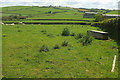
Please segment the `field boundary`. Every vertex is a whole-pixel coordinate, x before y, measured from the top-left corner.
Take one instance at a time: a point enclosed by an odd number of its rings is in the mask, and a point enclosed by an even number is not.
[[[22,24],[74,24],[87,25],[91,25],[91,23],[89,22],[86,23],[82,22],[22,22]],[[5,24],[20,24],[20,22],[2,22]]]
[[[64,21],[86,21],[90,22],[94,20],[86,20],[74,19],[26,19],[29,20],[51,20]]]

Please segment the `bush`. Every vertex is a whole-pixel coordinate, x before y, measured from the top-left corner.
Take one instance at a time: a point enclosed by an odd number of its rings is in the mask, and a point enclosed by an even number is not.
[[[56,44],[53,48],[56,49],[60,49],[59,45]]]
[[[70,34],[69,29],[68,28],[64,28],[63,33],[62,31],[62,36],[69,36]]]
[[[67,41],[63,41],[65,42],[62,42],[62,46],[68,46],[68,42]]]
[[[41,45],[40,52],[44,51],[42,52],[48,52],[49,50],[49,49],[46,45],[43,45],[42,47]]]
[[[82,42],[83,46],[87,45],[92,43],[93,39],[89,34],[85,35],[80,39],[80,42]]]
[[[75,38],[78,39],[82,38],[83,36],[84,35],[80,33],[78,34],[77,35]]]

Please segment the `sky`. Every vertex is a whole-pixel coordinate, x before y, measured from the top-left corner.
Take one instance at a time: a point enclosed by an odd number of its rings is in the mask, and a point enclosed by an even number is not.
[[[118,3],[120,0],[0,0],[0,7],[11,6],[50,6],[48,5],[57,6],[66,6],[64,7],[68,6],[66,7],[81,8],[97,8],[102,9],[100,8],[109,9],[118,9]]]

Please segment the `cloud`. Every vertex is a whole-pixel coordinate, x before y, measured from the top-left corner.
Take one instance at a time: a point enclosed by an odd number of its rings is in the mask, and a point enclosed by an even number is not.
[[[2,5],[0,6],[15,6],[19,5],[28,6],[49,6],[50,5],[57,6],[61,5],[59,6],[67,6],[77,8],[83,7],[84,8],[99,8],[114,9],[118,9],[118,1],[120,0],[113,0],[115,1],[111,0],[15,0],[17,1],[13,0],[4,0],[0,1],[0,2]]]

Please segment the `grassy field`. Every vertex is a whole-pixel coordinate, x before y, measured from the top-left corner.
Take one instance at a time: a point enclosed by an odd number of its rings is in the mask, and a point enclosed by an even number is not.
[[[120,10],[114,10],[116,11],[112,11],[106,14],[120,14],[119,12]]]
[[[71,33],[79,34],[78,33],[86,34],[87,30],[100,30],[100,29],[96,27],[92,27],[89,25],[23,25],[17,24],[19,25],[12,25],[14,26],[8,25],[3,25],[2,31],[3,29],[2,37],[3,43],[2,41],[3,52],[2,56],[3,60],[2,65],[3,63],[3,68],[2,72],[4,77],[11,78],[117,78],[118,76],[118,65],[116,62],[115,72],[111,73],[113,59],[114,55],[117,55],[117,60],[118,58],[118,47],[115,41],[113,40],[100,40],[94,39],[91,45],[83,46],[79,41],[75,39],[75,36],[61,36],[62,30],[66,27],[70,30],[70,34]],[[48,46],[49,50],[48,52],[40,52],[40,48],[43,44],[44,45]],[[65,47],[66,46],[62,46],[62,42],[65,40],[67,41],[69,45]],[[60,47],[59,49],[55,49],[53,48],[56,44]]]
[[[15,15],[19,15],[20,14],[24,16],[29,16],[35,18],[78,18],[76,19],[80,18],[83,18],[83,12],[79,12],[76,10],[72,8],[60,7],[42,7],[32,6],[34,7],[30,6],[13,6],[11,7],[3,7],[2,10],[3,16],[7,16],[11,14]]]
[[[118,58],[118,48],[117,43],[113,40],[103,40],[93,39],[92,43],[88,45],[84,46],[81,41],[83,39],[76,39],[76,37],[79,33],[84,35],[87,34],[87,30],[97,30],[101,31],[102,30],[97,27],[95,27],[87,24],[90,23],[92,22],[96,19],[92,18],[83,18],[83,16],[84,12],[80,12],[78,9],[76,9],[68,7],[52,7],[54,6],[49,7],[27,6],[13,6],[9,7],[3,7],[2,10],[3,16],[16,15],[27,16],[27,19],[23,19],[10,21],[3,21],[3,23],[8,24],[2,26],[2,46],[3,52],[2,56],[3,62],[2,61],[3,68],[2,72],[4,77],[9,78],[117,78],[118,76],[118,63],[116,63],[115,72],[111,72],[113,60],[114,55],[117,55],[117,60]],[[61,36],[62,32],[66,27],[68,28],[70,32],[70,36]],[[82,25],[69,25],[61,24],[57,25],[54,23],[86,23],[86,24]],[[53,23],[55,24],[54,25],[50,25],[32,24],[34,23]],[[8,25],[9,22],[10,23],[20,23],[18,22],[28,23],[30,24],[22,24]],[[41,51],[41,47],[44,45],[48,48],[44,49],[48,51],[47,52]],[[68,42],[67,46],[63,46],[63,42]],[[97,12],[104,12],[104,10],[100,10]],[[113,13],[117,13],[115,12],[110,12]],[[79,9],[81,10],[83,11],[83,9]]]

